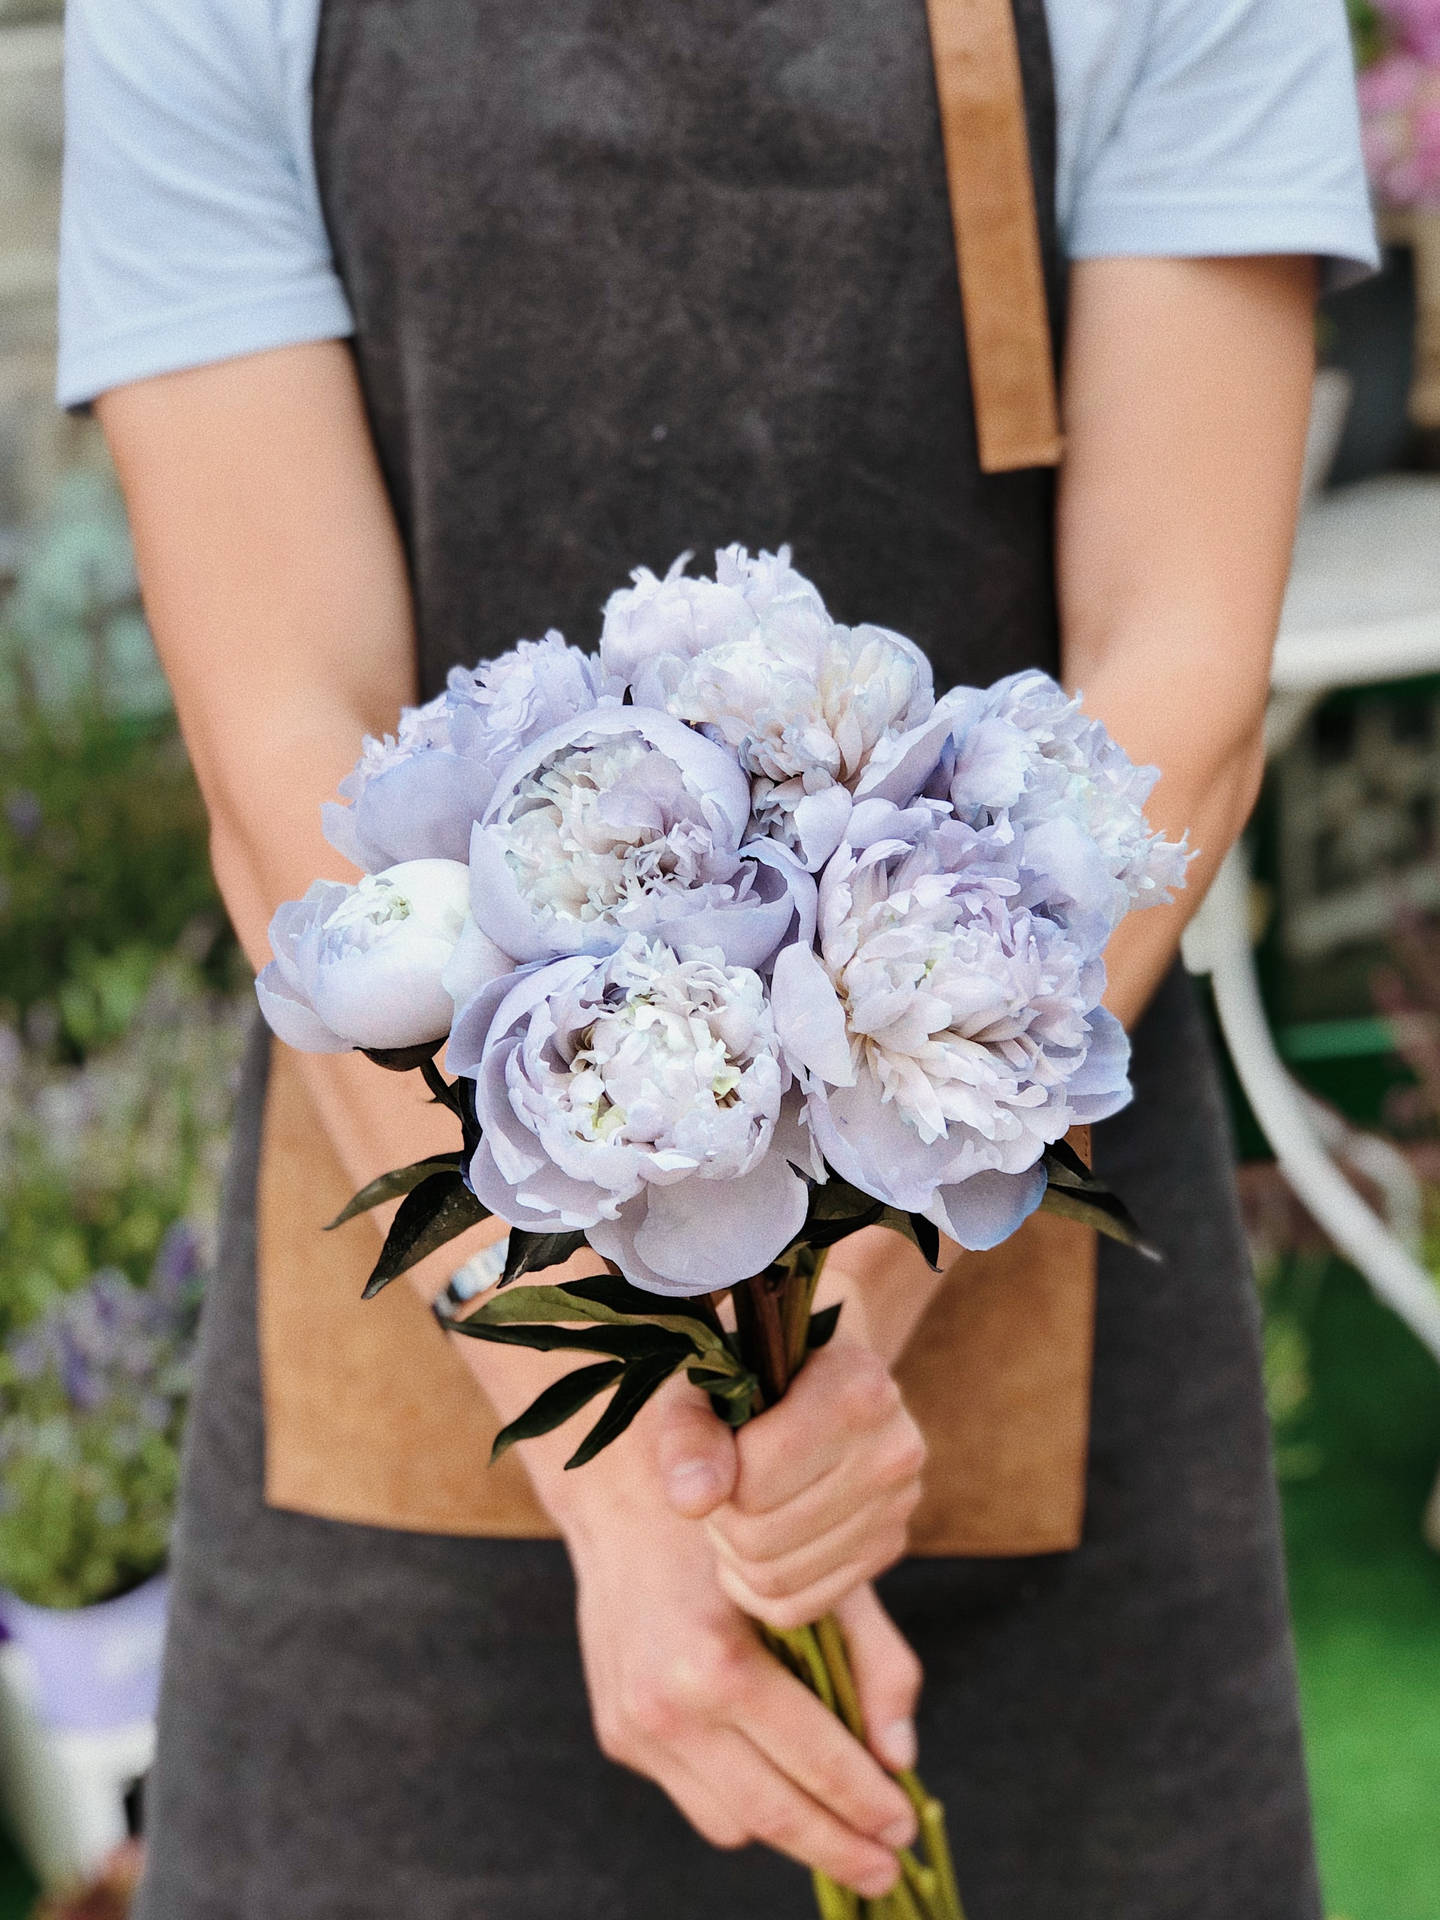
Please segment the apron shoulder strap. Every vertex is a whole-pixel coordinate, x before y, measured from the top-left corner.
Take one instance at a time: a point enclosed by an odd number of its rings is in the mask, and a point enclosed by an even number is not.
[[[1052,342],[1025,111],[1024,85],[1011,0],[927,0],[982,471],[991,473],[1058,463],[1062,449]]]

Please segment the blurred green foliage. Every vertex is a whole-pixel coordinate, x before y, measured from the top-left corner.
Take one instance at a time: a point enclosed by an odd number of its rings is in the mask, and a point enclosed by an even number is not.
[[[1440,1825],[1435,1816],[1435,1790],[1440,1777],[1440,1558],[1422,1540],[1420,1518],[1440,1460],[1440,1387],[1433,1361],[1352,1270],[1331,1256],[1305,1256],[1306,1273],[1280,1286],[1306,1339],[1308,1392],[1281,1432],[1281,1445],[1308,1448],[1308,1470],[1285,1486],[1288,1557],[1316,1822],[1328,1911],[1351,1920],[1435,1920],[1440,1913]]]
[[[1384,23],[1372,0],[1347,0],[1347,7],[1358,66],[1365,67],[1378,58],[1384,47],[1385,35]]]
[[[166,1235],[179,1220],[213,1216],[238,1057],[254,1000],[210,874],[204,813],[142,620],[124,517],[112,482],[81,473],[66,480],[0,608],[0,1342],[6,1341],[103,1268],[145,1285]]]

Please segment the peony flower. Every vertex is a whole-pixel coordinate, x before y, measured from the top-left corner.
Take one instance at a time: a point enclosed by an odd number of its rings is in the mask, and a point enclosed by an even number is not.
[[[452,668],[446,691],[421,707],[404,709],[395,736],[365,739],[359,763],[338,789],[350,806],[327,803],[322,812],[326,837],[345,857],[369,872],[419,858],[467,859],[471,829],[493,794],[497,769],[537,737],[597,704],[598,688],[594,661],[551,631],[540,642],[523,641],[507,653],[472,670]]]
[[[791,567],[789,547],[752,558],[743,547],[733,546],[716,554],[716,579],[688,577],[685,570],[693,555],[682,552],[662,579],[643,566],[632,573],[632,586],[612,594],[604,610],[599,656],[603,670],[613,684],[630,689],[638,704],[664,707],[668,691],[689,659],[714,646],[745,638],[765,611],[776,606],[807,607],[824,618],[824,604],[814,586]]]
[[[731,964],[760,967],[770,959],[799,911],[803,925],[813,926],[814,885],[787,856],[767,843],[743,844],[749,820],[749,785],[732,755],[668,715],[641,707],[603,707],[545,735],[511,763],[470,845],[474,922],[504,952],[522,963],[569,953],[601,954],[617,947],[629,932],[642,932],[682,949],[717,945]]]
[[[1103,727],[1045,673],[1033,669],[1003,680],[984,693],[961,689],[936,708],[949,710],[953,724],[925,791],[949,800],[959,818],[977,827],[1005,818],[1018,833],[1017,869],[1022,882],[1020,903],[1059,921],[1088,953],[1097,955],[1130,908],[1162,903],[1184,881],[1189,849],[1149,830],[1143,807],[1159,776],[1157,768],[1136,766]]]
[[[783,844],[798,850],[808,868],[815,871],[833,852],[845,830],[851,799],[879,746],[927,719],[934,705],[932,669],[922,652],[904,637],[874,626],[843,627],[812,605],[779,601],[766,609],[748,635],[709,648],[690,661],[666,700],[670,711],[732,749],[752,781],[752,806],[758,827]]]
[[[288,1044],[303,1051],[332,1052],[353,1048],[398,1049],[442,1039],[450,1028],[455,1006],[443,980],[465,925],[469,881],[465,866],[446,860],[416,860],[362,878],[355,886],[317,880],[302,900],[282,904],[270,924],[273,959],[257,978],[257,996],[272,1031]]]
[[[819,882],[819,954],[795,943],[777,958],[772,991],[775,1022],[787,1057],[806,1077],[810,1126],[829,1166],[860,1189],[929,1219],[962,1246],[978,1250],[1000,1243],[1039,1203],[1045,1189],[1042,1152],[1073,1125],[1115,1112],[1127,1099],[1128,1042],[1117,1022],[1099,1005],[1104,973],[1055,922],[1020,904],[1022,840],[1007,820],[973,827],[945,810],[899,810],[872,801],[856,811],[856,833],[836,853]]]
[[[458,1016],[446,1061],[451,1070],[474,1077],[482,1139],[469,1167],[469,1181],[480,1201],[515,1226],[538,1231],[584,1230],[592,1246],[637,1284],[665,1294],[694,1294],[733,1284],[765,1268],[799,1232],[808,1208],[808,1185],[790,1162],[811,1157],[780,1054],[763,980],[753,970],[727,965],[718,949],[697,951],[682,959],[662,943],[632,934],[609,956],[570,956],[487,986]]]

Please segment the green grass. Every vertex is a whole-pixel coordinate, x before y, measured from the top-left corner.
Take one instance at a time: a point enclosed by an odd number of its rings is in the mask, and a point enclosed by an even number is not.
[[[1440,1560],[1419,1537],[1420,1516],[1440,1458],[1440,1372],[1349,1271],[1333,1263],[1326,1272],[1312,1318],[1313,1397],[1304,1432],[1320,1463],[1313,1477],[1287,1486],[1285,1499],[1291,1584],[1317,1829],[1329,1911],[1348,1920],[1440,1920]]]

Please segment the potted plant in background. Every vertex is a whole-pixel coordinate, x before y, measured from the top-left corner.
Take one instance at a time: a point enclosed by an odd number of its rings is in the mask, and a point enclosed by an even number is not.
[[[0,1751],[10,1820],[42,1881],[53,1885],[90,1872],[125,1833],[125,1791],[148,1765],[164,1626],[164,1567],[178,1479],[179,1445],[188,1398],[202,1280],[198,1243],[183,1224],[166,1235],[148,1285],[137,1286],[116,1269],[103,1270],[10,1338],[0,1358],[0,1618],[9,1642],[0,1652]]]

